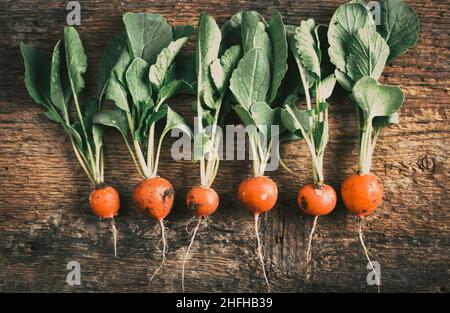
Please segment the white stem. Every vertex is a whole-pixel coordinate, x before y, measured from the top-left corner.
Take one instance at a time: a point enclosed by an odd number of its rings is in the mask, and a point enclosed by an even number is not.
[[[79,163],[85,172],[89,179],[93,185],[96,185],[96,179],[95,181],[94,176],[91,172],[89,168],[85,162],[83,157],[76,146],[72,138],[71,139],[70,137],[73,148],[73,149],[77,158],[79,162]]]
[[[141,168],[143,173],[146,178],[151,177],[151,173],[152,174],[146,164],[144,156],[137,140],[135,139],[133,139],[134,148],[136,152],[139,162]]]
[[[153,170],[151,176],[151,177],[155,177],[157,174],[159,163],[161,147],[162,147],[163,140],[166,134],[166,132],[163,132],[160,137],[157,149],[157,152],[155,157],[153,161]]]

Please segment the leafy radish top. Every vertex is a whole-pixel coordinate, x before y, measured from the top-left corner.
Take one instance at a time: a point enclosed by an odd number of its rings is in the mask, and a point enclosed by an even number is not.
[[[177,128],[191,135],[191,130],[182,117],[170,108],[165,102],[175,94],[184,93],[193,93],[192,78],[176,61],[178,54],[193,32],[193,26],[183,26],[171,27],[162,16],[157,14],[141,13],[126,13],[123,18],[125,31],[118,34],[110,43],[101,63],[101,75],[98,75],[103,87],[99,91],[100,97],[104,96],[115,102],[115,108],[111,110],[105,110],[95,115],[94,123],[116,128],[122,135],[133,159],[141,175],[146,178],[156,176],[161,146],[164,138],[170,130]],[[155,150],[155,131],[156,123],[164,119],[166,121]],[[179,64],[185,65],[184,61]]]
[[[328,105],[327,100],[332,94],[336,81],[335,77],[333,73],[334,67],[329,63],[329,59],[327,54],[328,44],[326,38],[327,27],[324,25],[316,25],[314,20],[311,19],[301,22],[300,26],[293,28],[291,26],[287,28],[289,45],[298,68],[298,74],[300,78],[297,89],[285,106],[281,114],[283,124],[287,129],[293,133],[298,133],[306,141],[312,157],[313,171],[314,182],[320,185],[324,183],[323,168],[323,161],[324,153],[328,140]],[[295,103],[298,97],[303,94],[305,96],[307,109],[298,109]],[[315,104],[312,103],[311,95],[315,95]]]
[[[239,13],[231,18],[229,22],[224,25],[223,29],[226,42],[236,42],[242,45],[244,55],[232,75],[230,83],[230,88],[237,102],[234,109],[245,126],[252,126],[248,133],[253,159],[253,176],[263,176],[271,153],[272,143],[271,125],[281,125],[281,107],[285,96],[281,87],[288,69],[287,61],[288,55],[288,48],[284,24],[279,12],[275,11],[268,24],[262,16],[253,11]],[[280,136],[283,136],[284,129],[280,129]],[[230,37],[236,37],[232,41]]]
[[[329,52],[331,61],[336,67],[335,75],[340,85],[350,93],[349,98],[356,108],[360,139],[359,162],[359,173],[370,173],[372,153],[382,128],[392,123],[398,123],[398,111],[404,102],[404,95],[400,87],[383,85],[377,81],[381,76],[386,63],[415,45],[418,39],[419,21],[413,9],[401,0],[383,0],[379,1],[381,8],[381,25],[376,25],[369,10],[364,1],[360,0],[355,0],[339,7],[333,16],[328,30]]]
[[[51,120],[61,125],[69,137],[77,158],[89,179],[94,185],[102,183],[104,179],[103,144],[103,128],[93,123],[91,118],[101,109],[102,99],[101,95],[96,98],[81,99],[80,94],[85,86],[83,75],[87,69],[87,60],[81,40],[76,30],[72,27],[65,27],[63,41],[58,41],[54,48],[51,61],[44,54],[28,45],[21,43],[21,50],[25,65],[25,82],[28,92],[35,102],[43,106],[48,111],[44,114]],[[71,120],[69,107],[71,103],[75,106],[77,119],[76,121]]]
[[[199,18],[199,22],[195,53],[195,59],[197,79],[197,99],[195,107],[198,123],[198,132],[196,136],[194,151],[194,157],[200,161],[201,182],[202,186],[211,186],[217,173],[219,162],[218,147],[220,143],[221,135],[218,131],[217,127],[220,123],[222,127],[225,117],[229,111],[229,82],[231,75],[242,53],[241,45],[234,45],[221,52],[221,46],[222,34],[214,19],[206,14],[202,13]],[[208,159],[204,160],[207,153]],[[208,130],[206,126],[210,126]]]

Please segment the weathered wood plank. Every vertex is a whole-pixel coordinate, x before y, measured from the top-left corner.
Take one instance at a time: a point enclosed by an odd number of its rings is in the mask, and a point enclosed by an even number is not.
[[[65,23],[65,3],[40,0],[19,0],[0,2],[0,21],[3,31],[0,41],[0,238],[0,291],[181,291],[181,260],[189,240],[185,227],[190,215],[184,204],[184,195],[190,187],[198,182],[198,166],[188,161],[171,162],[166,142],[161,162],[161,175],[171,180],[177,192],[174,209],[168,220],[170,247],[167,266],[149,288],[147,278],[160,262],[159,231],[155,223],[136,212],[131,205],[130,192],[139,178],[124,145],[115,132],[107,132],[106,178],[121,190],[122,210],[116,222],[119,230],[119,257],[114,260],[109,223],[97,220],[89,211],[87,200],[90,187],[58,126],[46,120],[27,94],[23,82],[23,68],[18,45],[23,40],[49,52]],[[419,12],[422,28],[418,47],[395,60],[385,70],[384,81],[402,85],[408,98],[401,114],[401,125],[384,130],[373,161],[373,171],[382,178],[386,191],[384,203],[374,216],[367,218],[366,239],[374,259],[382,263],[382,291],[412,291],[445,292],[449,291],[450,233],[447,147],[449,143],[449,54],[450,4],[445,1],[407,1]],[[314,266],[310,279],[306,281],[305,246],[312,220],[299,214],[294,201],[298,187],[310,180],[310,164],[304,143],[292,143],[283,147],[284,160],[300,175],[296,178],[281,169],[270,174],[279,184],[281,194],[277,207],[265,217],[262,226],[269,276],[275,291],[377,291],[366,284],[366,261],[358,241],[356,221],[347,215],[341,205],[332,215],[320,219],[313,249]],[[209,228],[201,230],[186,271],[187,291],[210,292],[215,291],[265,291],[254,248],[253,221],[236,203],[236,187],[250,172],[249,162],[223,161],[215,186],[221,197],[221,205]],[[296,24],[300,19],[311,17],[326,23],[341,1],[216,1],[96,1],[82,1],[82,24],[79,28],[89,58],[88,91],[94,91],[96,67],[106,42],[121,26],[121,16],[125,11],[162,13],[172,22],[178,24],[195,23],[201,10],[210,13],[222,23],[228,16],[242,9],[256,9],[268,17],[275,8],[279,8],[287,23]],[[325,162],[325,176],[336,189],[344,177],[356,168],[357,148],[353,111],[341,96],[332,100],[331,119],[331,136]],[[65,283],[66,265],[69,260],[79,261],[82,268],[82,286],[70,287]],[[190,99],[182,98],[173,102],[179,111],[192,118],[189,108]]]

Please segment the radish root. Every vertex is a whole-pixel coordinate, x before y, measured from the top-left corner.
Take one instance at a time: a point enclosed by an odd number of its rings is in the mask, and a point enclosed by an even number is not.
[[[161,231],[161,239],[163,244],[162,255],[162,261],[158,268],[155,271],[149,280],[148,286],[151,286],[153,280],[156,275],[161,268],[165,265],[166,257],[166,253],[168,248],[167,246],[167,242],[165,234],[165,227],[162,219],[158,222],[160,223]]]
[[[263,254],[262,247],[259,234],[258,226],[259,214],[254,214],[254,220],[255,224],[254,225],[257,242],[257,250],[260,260],[264,277],[267,287],[267,292],[270,293],[271,289],[266,272],[265,268],[265,264]]]
[[[309,237],[307,250],[306,255],[306,263],[308,264],[311,260],[312,259],[311,254],[311,249],[313,237],[316,229],[318,218],[318,216],[317,215],[314,219],[312,227],[310,233]]]
[[[359,219],[358,223],[359,233],[359,238],[364,251],[367,259],[375,275],[376,281],[377,281],[378,293],[380,293],[380,281],[376,270],[370,258],[370,254],[368,250],[365,245],[364,241],[364,237],[362,229],[363,222],[362,219]]]
[[[193,230],[193,234],[191,238],[191,240],[185,255],[182,264],[182,287],[183,293],[185,290],[184,280],[185,272],[185,264],[187,260],[188,255],[193,244],[195,239],[196,234],[200,226],[202,221],[202,216],[198,217],[198,221],[196,226]]]
[[[111,226],[112,236],[114,248],[114,254],[116,258],[117,256],[117,237],[118,233],[117,229],[115,225],[115,221],[113,217],[111,220]]]

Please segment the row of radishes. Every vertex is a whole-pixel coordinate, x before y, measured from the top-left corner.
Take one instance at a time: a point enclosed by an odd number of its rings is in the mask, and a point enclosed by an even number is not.
[[[252,152],[253,176],[241,183],[238,189],[239,202],[253,215],[259,255],[267,287],[270,291],[258,228],[259,215],[273,209],[278,197],[278,188],[274,181],[264,174],[272,152],[280,153],[276,135],[282,142],[303,139],[309,148],[312,160],[313,182],[301,188],[296,199],[302,212],[315,217],[307,249],[307,262],[311,257],[311,243],[318,216],[329,214],[336,207],[337,196],[333,188],[325,183],[323,171],[323,158],[328,139],[328,103],[337,82],[347,91],[357,113],[360,143],[358,172],[345,179],[341,191],[344,204],[351,213],[361,217],[371,214],[382,201],[383,187],[377,176],[370,173],[371,159],[381,128],[398,121],[398,112],[405,97],[399,87],[382,85],[378,82],[386,62],[415,45],[419,25],[414,11],[401,0],[381,1],[381,24],[376,26],[369,9],[363,1],[353,1],[338,8],[329,25],[318,25],[311,19],[301,22],[300,26],[284,25],[281,15],[276,11],[268,22],[255,11],[241,12],[231,17],[220,29],[213,18],[204,13],[200,15],[196,36],[195,55],[178,54],[194,32],[193,26],[170,26],[161,15],[146,13],[126,13],[123,18],[124,30],[116,35],[107,46],[101,61],[97,81],[98,93],[90,98],[80,99],[84,84],[83,75],[87,69],[87,60],[80,37],[74,28],[64,28],[64,40],[57,42],[50,61],[44,54],[25,44],[21,45],[25,66],[25,83],[32,98],[47,109],[46,116],[63,127],[69,137],[76,156],[87,176],[96,187],[89,198],[92,211],[99,217],[111,219],[116,251],[116,230],[113,222],[120,208],[119,193],[111,186],[104,184],[103,132],[105,127],[112,127],[119,131],[142,178],[133,191],[133,199],[137,208],[157,220],[161,227],[163,247],[162,262],[150,279],[150,283],[165,263],[167,247],[163,220],[171,212],[175,194],[172,184],[157,173],[163,138],[174,128],[180,129],[194,139],[194,159],[199,162],[201,183],[187,192],[186,204],[198,218],[182,266],[183,291],[185,262],[203,220],[214,213],[219,205],[219,198],[212,186],[219,169],[220,127],[224,127],[227,114],[233,110],[248,130],[249,145]],[[167,104],[167,100],[179,93],[195,95],[196,99],[192,106],[199,123],[194,134],[189,124]],[[114,107],[108,110],[103,107],[104,100],[112,100]],[[271,133],[270,125],[279,125],[279,134]],[[75,107],[75,119],[69,108],[69,103]],[[289,170],[280,157],[280,165]],[[361,242],[370,261],[360,232]]]

